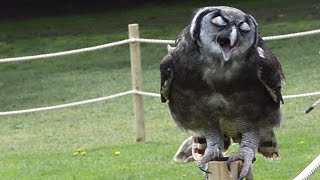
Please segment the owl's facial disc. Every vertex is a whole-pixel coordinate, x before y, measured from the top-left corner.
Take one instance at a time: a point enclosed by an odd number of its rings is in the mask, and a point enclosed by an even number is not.
[[[220,46],[220,50],[222,51],[223,58],[226,62],[227,61],[229,60],[232,53],[232,52],[238,44],[237,41],[237,31],[235,27],[232,27],[232,30],[229,36],[228,37],[224,36],[219,36],[216,41],[219,46]]]

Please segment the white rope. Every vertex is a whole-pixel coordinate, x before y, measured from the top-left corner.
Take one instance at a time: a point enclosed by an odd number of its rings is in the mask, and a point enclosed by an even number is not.
[[[320,166],[320,155],[318,155],[317,158],[316,158],[301,172],[298,176],[293,179],[294,180],[307,180]]]
[[[51,110],[59,109],[63,108],[70,107],[87,104],[96,102],[100,101],[109,100],[123,96],[134,94],[138,94],[139,95],[152,97],[159,98],[160,96],[160,94],[156,93],[147,92],[136,90],[132,90],[128,91],[112,95],[98,98],[92,99],[76,102],[58,105],[45,107],[35,108],[23,110],[10,111],[4,112],[0,112],[0,116],[13,115],[28,113],[35,112]],[[316,93],[311,93],[292,95],[284,96],[284,99],[288,99],[304,97],[308,97],[313,96],[320,95],[320,92],[314,92]]]
[[[134,90],[134,94],[138,94],[139,95],[153,97],[160,98],[160,94],[156,93],[145,92],[136,90]]]
[[[132,93],[135,91],[131,90],[129,91],[123,92],[108,96],[92,99],[76,102],[64,104],[52,106],[36,108],[29,109],[23,110],[10,111],[4,112],[0,112],[0,116],[12,115],[23,114],[27,113],[43,111],[59,109],[69,107],[81,105],[92,103],[100,101],[109,100],[123,96],[134,94]]]
[[[299,37],[303,36],[312,35],[320,33],[320,29],[318,29],[316,30],[307,31],[303,32],[293,33],[282,35],[271,36],[263,37],[263,40],[267,40],[265,41],[272,40],[278,40],[290,38],[295,37]]]
[[[319,99],[309,107],[305,112],[306,113],[308,113],[313,110],[316,106],[320,105],[320,99]]]
[[[98,50],[100,49],[109,48],[115,46],[136,42],[145,43],[166,44],[174,44],[175,42],[176,41],[172,40],[150,39],[138,38],[130,38],[132,39],[127,39],[119,41],[101,45],[90,47],[72,50],[60,52],[44,54],[29,56],[20,57],[6,58],[0,59],[0,63],[13,62],[31,60],[54,57],[62,56],[80,53]],[[289,38],[296,37],[311,35],[320,33],[320,29],[316,29],[318,30],[313,30],[309,31],[294,33],[282,35],[263,37],[263,39],[267,41],[270,40],[277,40]]]
[[[320,95],[320,91],[316,92],[310,93],[301,94],[293,95],[288,95],[282,97],[285,99],[289,99],[296,98],[305,97],[316,96]]]
[[[146,43],[161,44],[175,44],[175,40],[167,40],[157,39],[153,39],[137,38],[133,38],[131,39],[135,42]]]
[[[45,58],[55,57],[68,55],[80,53],[85,52],[93,51],[97,50],[121,45],[126,44],[132,42],[132,40],[128,39],[120,41],[119,41],[101,45],[90,47],[78,49],[67,51],[53,53],[36,55],[31,56],[17,57],[0,59],[0,63],[13,62],[21,61],[32,60],[38,59]]]

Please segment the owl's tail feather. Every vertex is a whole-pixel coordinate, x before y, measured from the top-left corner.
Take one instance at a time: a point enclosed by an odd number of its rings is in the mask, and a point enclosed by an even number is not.
[[[276,137],[273,130],[268,133],[267,133],[262,136],[261,137],[260,142],[258,148],[258,152],[262,154],[264,156],[269,159],[279,160],[280,158],[280,154]]]

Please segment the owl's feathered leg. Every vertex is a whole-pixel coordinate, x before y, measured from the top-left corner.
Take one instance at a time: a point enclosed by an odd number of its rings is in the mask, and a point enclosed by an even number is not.
[[[247,180],[252,180],[253,178],[253,162],[255,159],[255,155],[257,151],[259,143],[259,135],[258,131],[254,130],[250,131],[248,131],[243,133],[242,138],[240,145],[239,151],[230,156],[228,160],[228,165],[230,168],[231,162],[238,160],[242,160],[243,162],[242,168],[238,179],[240,180],[246,177]]]
[[[203,171],[203,172],[210,173],[209,171],[205,170],[205,164],[212,160],[213,159],[219,160],[223,157],[222,150],[223,145],[222,136],[220,130],[216,129],[217,130],[212,130],[211,132],[206,134],[206,137],[207,147],[202,158],[196,162],[199,169]]]

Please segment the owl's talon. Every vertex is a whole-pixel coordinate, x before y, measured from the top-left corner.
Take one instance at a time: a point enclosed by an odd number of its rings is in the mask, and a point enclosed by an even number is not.
[[[224,160],[223,159],[223,155],[221,150],[219,146],[216,150],[217,157],[216,157],[218,161]]]
[[[254,157],[252,161],[253,164],[256,160],[256,157]]]
[[[228,158],[227,163],[227,167],[229,171],[230,173],[231,171],[231,163]]]
[[[249,179],[247,180],[252,179],[253,175],[252,168],[254,160],[255,162],[254,152],[252,149],[248,148],[240,148],[240,150],[236,153],[232,155],[228,158],[227,165],[230,172],[230,167],[232,162],[239,160],[242,160],[243,162],[239,177],[238,176],[238,180],[242,180],[244,178]]]
[[[203,164],[199,164],[198,162],[197,166],[200,170],[206,173],[212,174],[211,173],[211,172],[206,169],[205,168]]]
[[[231,171],[231,165],[232,161],[228,159],[227,162],[227,166],[229,171]],[[255,156],[252,160],[252,164],[257,160]]]

